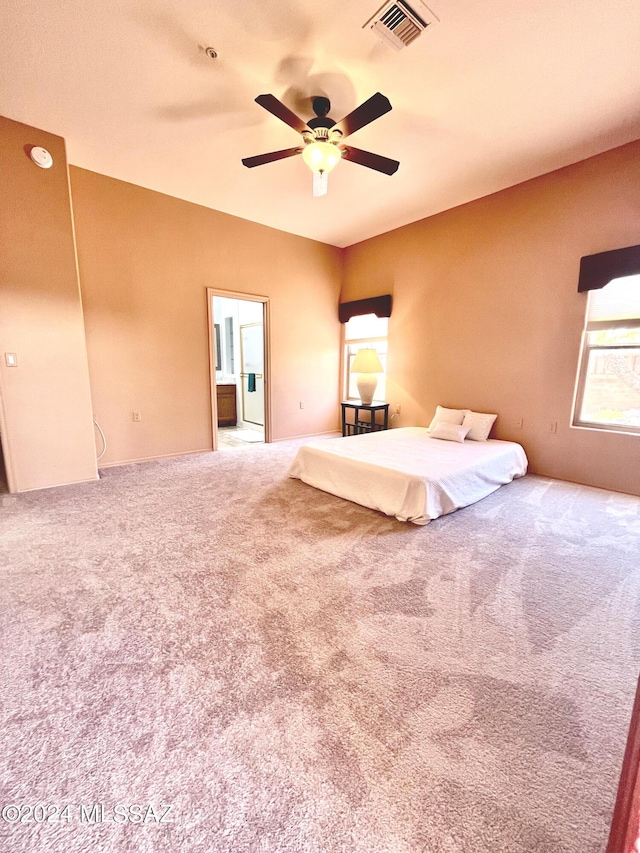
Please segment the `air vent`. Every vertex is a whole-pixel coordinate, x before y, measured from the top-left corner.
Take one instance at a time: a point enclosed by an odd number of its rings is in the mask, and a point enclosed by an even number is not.
[[[399,50],[409,45],[425,30],[438,22],[438,18],[419,0],[412,0],[411,6],[401,0],[389,0],[362,28],[369,28],[383,41],[395,49]]]

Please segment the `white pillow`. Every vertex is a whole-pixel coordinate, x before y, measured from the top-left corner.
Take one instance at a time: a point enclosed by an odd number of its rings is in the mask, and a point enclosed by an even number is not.
[[[438,405],[436,409],[436,412],[428,429],[429,433],[435,427],[438,422],[448,423],[458,425],[462,425],[465,414],[467,410],[461,410],[445,408]]]
[[[430,437],[433,438],[459,442],[463,443],[467,435],[471,428],[441,421],[430,431]]]
[[[489,414],[474,412],[470,410],[466,410],[462,424],[469,428],[468,439],[478,441],[486,441],[497,416],[496,414]]]

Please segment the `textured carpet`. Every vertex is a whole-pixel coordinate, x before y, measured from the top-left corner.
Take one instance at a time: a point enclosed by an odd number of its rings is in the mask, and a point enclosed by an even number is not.
[[[107,469],[101,482],[1,499],[1,656],[0,849],[4,852],[273,853],[602,853],[605,846],[640,662],[640,499],[528,476],[472,506],[418,529],[336,498],[285,477],[297,445],[291,443]]]

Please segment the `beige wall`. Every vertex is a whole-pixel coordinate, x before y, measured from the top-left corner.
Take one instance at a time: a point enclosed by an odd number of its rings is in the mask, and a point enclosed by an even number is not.
[[[79,295],[64,143],[59,137],[0,118],[0,154],[9,174],[0,202],[2,241],[0,352],[18,352],[19,368],[0,367],[4,447],[16,491],[96,478],[91,404],[110,442],[104,464],[210,449],[211,443],[206,287],[267,296],[271,298],[273,439],[337,429],[339,326],[335,312],[342,274],[344,300],[392,292],[395,306],[390,324],[388,399],[403,406],[399,424],[427,423],[437,403],[499,413],[496,436],[522,441],[537,473],[639,494],[640,444],[638,437],[570,428],[571,407],[586,297],[576,292],[580,256],[640,242],[640,141],[341,251],[96,174],[70,167],[86,334]],[[39,170],[27,157],[25,145],[45,145],[56,159],[52,170]],[[556,435],[546,432],[549,420],[559,423]],[[133,423],[133,410],[142,411],[142,423]]]
[[[82,312],[77,273],[64,139],[7,119],[0,118],[0,160],[3,172],[0,212],[0,391],[4,453],[12,491],[22,491],[97,478],[90,394]],[[47,170],[37,167],[28,157],[29,146],[44,146],[54,157],[54,165]],[[6,367],[4,352],[16,352],[19,366]]]
[[[340,250],[81,169],[71,167],[71,182],[94,412],[108,439],[108,452],[100,463],[112,463],[210,449],[212,445],[206,300],[207,286],[270,297],[272,439],[277,439],[338,429],[339,326],[337,312],[341,275]],[[142,411],[142,422],[133,422],[133,410]]]
[[[392,292],[394,299],[389,335],[388,401],[402,404],[401,425],[428,424],[437,404],[498,413],[495,437],[521,441],[529,456],[533,472],[640,495],[640,437],[570,428],[572,402],[587,295],[576,293],[580,256],[640,243],[640,141],[348,248],[345,252],[343,301]],[[557,434],[547,433],[547,422],[557,421]],[[524,429],[515,429],[517,418],[524,418]]]

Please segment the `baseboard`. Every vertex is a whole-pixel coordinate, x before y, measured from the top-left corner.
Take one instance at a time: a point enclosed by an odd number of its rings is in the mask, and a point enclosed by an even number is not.
[[[297,435],[273,439],[271,443],[275,443],[292,440],[326,436],[341,436],[341,430],[330,430],[326,431],[308,434]]]
[[[100,468],[108,468],[159,460],[171,458],[177,458],[182,456],[209,453],[214,452],[211,447],[203,449],[198,449],[160,455],[109,462],[102,464],[98,463]],[[276,443],[298,439],[303,439],[326,436],[341,436],[340,430],[329,430],[329,431],[285,437],[274,439],[268,443]]]
[[[526,473],[544,479],[584,486],[590,488],[612,493],[634,497],[640,497],[640,491],[624,491],[620,489],[605,485],[601,485],[590,482],[585,479],[569,479],[544,471],[539,471],[530,465]]]
[[[187,455],[194,455],[214,452],[210,446],[209,448],[184,451],[175,453],[163,454],[154,456],[124,460],[99,464],[99,468],[108,468],[153,461],[164,459],[181,457]]]
[[[99,476],[95,476],[90,478],[66,482],[56,483],[44,486],[40,486],[27,489],[17,490],[13,492],[6,492],[10,495],[26,494],[32,492],[45,490],[54,488],[58,488],[86,483],[95,482],[99,481]]]

